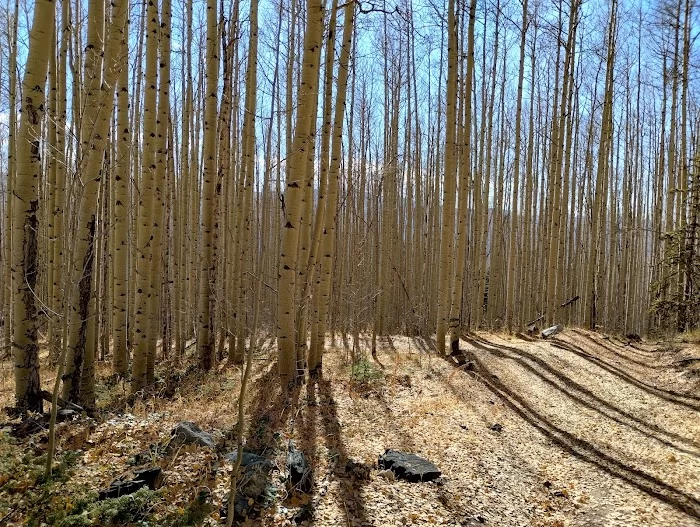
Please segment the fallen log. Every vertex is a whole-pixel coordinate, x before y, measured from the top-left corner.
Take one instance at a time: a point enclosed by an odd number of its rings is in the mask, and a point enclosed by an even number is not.
[[[542,331],[541,336],[545,339],[555,335],[563,331],[564,327],[564,326],[560,324],[558,325],[552,326]]]
[[[558,308],[559,309],[566,307],[574,303],[580,299],[579,295],[574,296],[574,297],[559,305]],[[526,328],[534,325],[541,320],[545,318],[545,314],[543,313],[535,319],[531,321],[526,324]]]
[[[77,412],[85,412],[85,409],[80,406],[65,400],[62,397],[58,396],[57,401],[60,407],[61,407],[73,410]],[[52,394],[46,390],[42,390],[40,393],[42,399],[52,404]]]

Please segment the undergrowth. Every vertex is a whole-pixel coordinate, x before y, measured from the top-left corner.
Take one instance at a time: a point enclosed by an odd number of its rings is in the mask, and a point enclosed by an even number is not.
[[[352,381],[359,383],[374,383],[384,379],[384,373],[379,369],[370,361],[365,358],[361,358],[356,362],[351,365],[351,369],[350,376]]]

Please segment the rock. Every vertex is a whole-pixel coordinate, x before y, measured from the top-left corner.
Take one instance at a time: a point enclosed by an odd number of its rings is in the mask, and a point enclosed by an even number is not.
[[[190,444],[194,444],[205,447],[214,448],[216,444],[212,435],[201,430],[194,422],[184,421],[177,424],[171,433],[172,439],[171,445],[174,447]]]
[[[146,481],[138,480],[133,480],[129,481],[113,481],[109,488],[100,490],[98,499],[101,500],[115,498],[133,493],[142,488],[147,487]]]
[[[559,324],[559,325],[552,326],[542,331],[541,336],[545,339],[555,335],[563,331],[564,329],[563,325]]]
[[[273,463],[267,458],[248,452],[243,452],[241,463],[241,474],[239,477],[234,505],[234,516],[237,518],[243,518],[252,516],[254,511],[254,504],[264,505],[268,499],[270,486],[269,474],[273,467]],[[225,459],[235,465],[237,455],[237,450],[225,455]]]
[[[254,511],[251,501],[237,493],[234,505],[234,518],[242,520],[253,515]],[[220,518],[223,519],[227,518],[228,514],[228,501],[230,494],[229,492],[219,512]]]
[[[159,487],[162,480],[162,471],[160,467],[151,467],[149,468],[142,469],[135,471],[134,481],[144,481],[151,490],[155,490]]]
[[[256,465],[261,465],[261,468],[265,468],[269,471],[272,467],[271,461],[264,457],[248,452],[243,452],[242,456],[241,467],[244,468],[252,467]],[[237,451],[235,450],[224,456],[226,459],[232,463],[236,462],[237,455]]]
[[[156,490],[162,480],[161,476],[162,472],[158,466],[144,469],[135,472],[134,478],[125,481],[117,480],[113,481],[108,488],[99,490],[99,500],[115,498],[133,493],[146,486],[152,490]]]
[[[303,492],[308,492],[311,490],[312,478],[312,470],[302,451],[296,449],[292,441],[290,441],[288,446],[287,463],[289,470],[291,485]]]
[[[502,425],[498,423],[494,423],[494,424],[490,426],[490,429],[497,432],[501,432],[503,430],[503,426]]]
[[[389,469],[400,479],[404,479],[411,482],[431,481],[441,476],[441,472],[434,464],[427,460],[413,454],[409,454],[387,448],[384,454],[379,457],[379,467],[385,469]]]

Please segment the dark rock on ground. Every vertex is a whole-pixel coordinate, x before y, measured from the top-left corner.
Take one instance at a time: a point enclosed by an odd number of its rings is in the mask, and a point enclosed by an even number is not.
[[[260,465],[269,471],[272,467],[271,461],[264,457],[253,453],[247,452],[243,452],[242,456],[241,467],[244,468],[250,467],[256,465]],[[236,462],[237,455],[237,451],[235,450],[227,454],[223,457],[232,463]]]
[[[399,478],[412,482],[431,481],[441,476],[441,472],[434,464],[427,460],[418,456],[390,449],[387,449],[385,453],[379,457],[379,467],[383,469],[389,469]]]
[[[274,465],[269,459],[250,452],[242,452],[241,471],[237,485],[237,490],[234,505],[234,517],[239,518],[251,517],[255,511],[255,505],[265,505],[272,493],[272,489],[269,475]],[[223,456],[228,461],[234,465],[237,455],[237,450]]]
[[[188,421],[184,421],[177,424],[171,433],[173,438],[171,444],[173,447],[177,447],[188,444],[194,444],[205,447],[214,448],[216,443],[212,435],[201,430],[195,423]]]
[[[162,470],[158,467],[153,467],[142,469],[135,472],[134,478],[125,481],[119,480],[113,481],[108,488],[99,490],[99,500],[111,498],[115,498],[133,493],[142,488],[147,487],[154,491],[159,486],[162,479]]]
[[[146,482],[139,480],[133,480],[129,481],[113,481],[109,488],[99,490],[99,500],[115,498],[133,493],[147,486]]]
[[[249,503],[248,499],[237,493],[234,504],[234,518],[241,520],[255,516],[256,512],[253,506]],[[228,498],[229,494],[220,510],[220,517],[223,519],[228,516]]]
[[[497,432],[501,432],[503,430],[503,426],[502,425],[498,423],[494,423],[494,424],[490,426],[490,429]]]
[[[303,452],[295,448],[294,444],[290,440],[288,449],[287,462],[292,486],[304,492],[310,492],[312,483],[312,470]]]
[[[151,467],[149,468],[142,469],[135,471],[134,481],[144,481],[151,490],[155,490],[159,487],[162,480],[162,471],[160,467]]]

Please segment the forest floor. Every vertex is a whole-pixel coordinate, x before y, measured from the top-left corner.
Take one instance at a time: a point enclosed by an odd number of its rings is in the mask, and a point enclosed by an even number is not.
[[[324,358],[323,376],[304,384],[285,407],[281,402],[270,342],[257,356],[248,399],[246,447],[273,460],[272,495],[257,517],[244,523],[251,526],[305,525],[330,526],[470,525],[559,527],[570,526],[700,526],[700,346],[679,341],[656,343],[631,342],[569,328],[549,341],[482,333],[466,336],[461,344],[472,365],[456,369],[452,361],[435,357],[431,341],[398,336],[382,341],[377,363],[367,358],[351,369],[348,346],[331,346]],[[20,439],[11,437],[12,422],[0,413],[0,474],[0,525],[220,525],[232,467],[221,455],[231,451],[240,373],[235,367],[208,374],[195,371],[163,373],[156,392],[127,408],[125,384],[107,381],[109,366],[98,367],[100,414],[93,419],[84,417],[58,425],[58,473],[48,482],[40,477],[46,447],[44,430]],[[389,448],[422,455],[443,472],[440,480],[424,483],[406,483],[377,468],[377,458]],[[98,503],[95,492],[146,463],[161,466],[164,476],[161,489]],[[307,494],[287,487],[285,458],[289,439],[308,456],[313,470],[313,489]],[[170,452],[164,448],[176,423],[191,420],[218,439],[216,450],[189,445]],[[0,364],[0,407],[12,404],[11,361]],[[56,372],[44,367],[42,384],[48,389]]]

